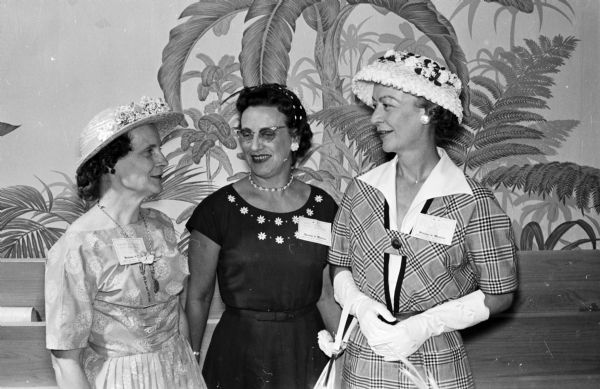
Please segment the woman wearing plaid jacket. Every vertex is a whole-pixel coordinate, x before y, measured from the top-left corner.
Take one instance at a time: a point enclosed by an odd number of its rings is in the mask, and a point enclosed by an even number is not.
[[[351,86],[359,100],[374,107],[371,120],[381,138],[383,150],[395,154],[394,159],[355,179],[349,184],[334,223],[332,245],[329,255],[336,299],[342,306],[350,305],[350,311],[358,320],[359,326],[350,337],[344,363],[343,386],[349,388],[409,388],[415,385],[406,373],[406,359],[424,376],[432,377],[440,388],[472,388],[474,384],[463,342],[458,330],[474,325],[509,307],[517,287],[515,246],[510,221],[489,190],[465,175],[452,161],[442,147],[457,133],[463,116],[460,98],[461,83],[457,76],[428,58],[410,53],[389,51],[382,57],[356,74]]]

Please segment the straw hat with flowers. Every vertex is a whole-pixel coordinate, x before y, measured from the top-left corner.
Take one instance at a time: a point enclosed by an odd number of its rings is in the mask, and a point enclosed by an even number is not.
[[[183,114],[179,112],[173,112],[167,103],[161,98],[142,97],[139,103],[131,103],[127,105],[106,109],[94,116],[80,134],[80,157],[76,166],[77,172],[88,161],[116,138],[142,125],[151,124],[155,125],[159,132],[161,139],[165,136],[184,120]]]

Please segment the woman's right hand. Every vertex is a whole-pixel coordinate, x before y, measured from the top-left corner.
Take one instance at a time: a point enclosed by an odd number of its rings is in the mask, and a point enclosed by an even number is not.
[[[58,388],[62,389],[73,388],[89,389],[90,387],[81,364],[81,359],[82,349],[62,350],[51,350],[51,357],[52,365],[54,370]]]
[[[397,319],[388,311],[386,306],[379,302],[365,295],[362,296],[359,301],[354,302],[354,307],[355,315],[358,321],[360,329],[363,334],[367,339],[368,344],[371,346],[381,343],[381,339],[387,338],[389,332],[390,324],[386,323],[382,318],[389,322],[393,322]]]

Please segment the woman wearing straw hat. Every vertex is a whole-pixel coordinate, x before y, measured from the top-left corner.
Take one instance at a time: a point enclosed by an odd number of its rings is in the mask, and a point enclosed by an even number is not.
[[[332,247],[329,256],[336,300],[358,318],[359,328],[351,336],[347,347],[343,376],[345,388],[402,388],[415,387],[406,365],[412,364],[423,377],[429,376],[442,388],[470,388],[474,385],[466,353],[458,330],[474,325],[509,307],[517,286],[515,266],[515,247],[510,221],[489,190],[463,174],[443,149],[450,137],[456,134],[463,116],[460,98],[461,84],[458,77],[434,61],[411,53],[389,51],[375,62],[359,71],[353,79],[352,90],[360,100],[374,108],[371,119],[382,141],[383,151],[396,154],[394,159],[353,180],[348,186],[333,227]]]
[[[183,118],[182,114],[173,112],[162,100],[142,98],[141,102],[105,110],[95,116],[82,132],[80,138],[81,157],[77,164],[77,184],[80,197],[95,202],[93,207],[73,223],[48,253],[45,288],[47,321],[46,344],[50,350],[59,388],[205,388],[204,382],[187,339],[187,326],[179,299],[189,272],[186,260],[178,251],[176,235],[171,220],[161,212],[140,207],[144,199],[161,191],[161,178],[167,162],[160,149],[161,137],[174,128]]]

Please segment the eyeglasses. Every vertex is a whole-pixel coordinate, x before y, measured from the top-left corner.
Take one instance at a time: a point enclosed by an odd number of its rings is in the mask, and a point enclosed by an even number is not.
[[[260,128],[258,131],[258,136],[261,141],[266,142],[270,142],[274,140],[277,135],[277,131],[281,129],[288,127],[282,124],[281,126],[276,126]],[[236,129],[235,131],[242,142],[246,143],[250,143],[254,138],[255,131],[247,128],[242,128],[240,129]]]

